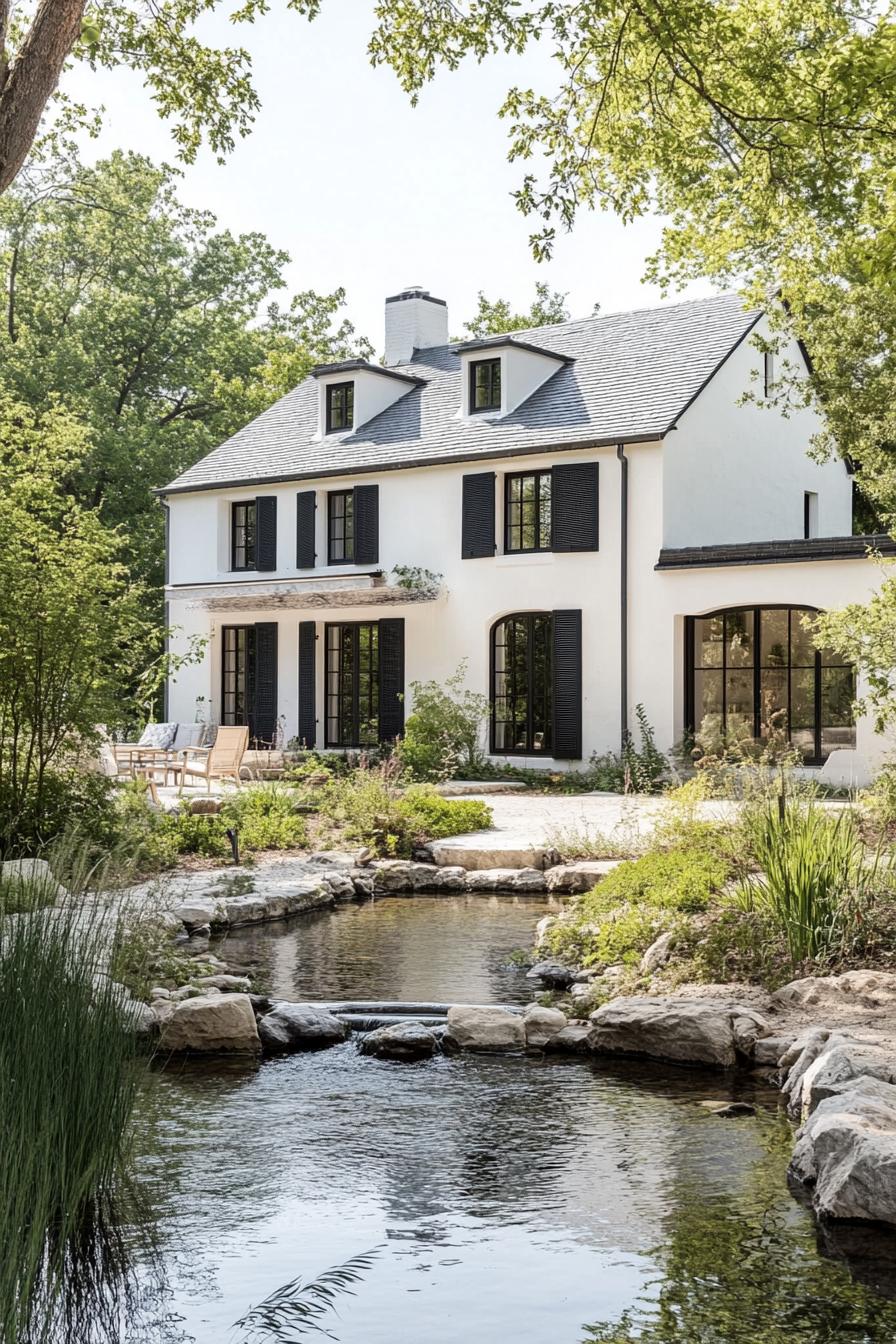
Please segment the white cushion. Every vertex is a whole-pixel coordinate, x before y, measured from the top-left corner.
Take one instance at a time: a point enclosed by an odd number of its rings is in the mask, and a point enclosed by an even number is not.
[[[158,723],[147,725],[144,730],[137,745],[167,750],[172,746],[177,728],[177,723]]]

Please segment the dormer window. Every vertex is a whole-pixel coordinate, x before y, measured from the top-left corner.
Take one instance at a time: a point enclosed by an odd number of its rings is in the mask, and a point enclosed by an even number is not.
[[[354,382],[349,382],[327,385],[325,389],[326,403],[326,433],[348,430],[352,428],[354,415]]]
[[[501,383],[501,358],[472,361],[470,365],[470,390],[469,407],[471,413],[501,409],[502,398]]]

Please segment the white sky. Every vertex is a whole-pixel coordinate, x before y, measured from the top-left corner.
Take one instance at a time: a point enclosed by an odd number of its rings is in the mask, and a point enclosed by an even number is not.
[[[252,132],[221,167],[208,152],[187,171],[180,195],[190,204],[213,210],[221,224],[235,232],[259,230],[293,258],[287,275],[292,290],[346,288],[348,317],[381,350],[384,296],[416,283],[448,302],[451,335],[474,313],[477,290],[528,307],[537,279],[567,293],[572,317],[588,315],[597,301],[605,312],[659,302],[658,290],[640,282],[644,260],[659,240],[660,222],[646,219],[626,228],[608,214],[582,214],[573,233],[559,237],[551,263],[536,264],[527,246],[531,225],[517,210],[510,194],[526,169],[506,161],[507,129],[495,113],[512,83],[550,90],[553,70],[546,49],[441,73],[413,109],[389,68],[371,68],[365,47],[373,26],[372,0],[324,0],[322,15],[311,24],[277,5],[254,25],[232,26],[219,14],[203,29],[216,43],[248,47],[254,58],[254,81],[263,103]],[[66,78],[66,91],[93,106],[106,106],[103,137],[84,148],[91,158],[121,147],[174,163],[174,146],[138,76],[126,71],[96,74],[79,67]],[[712,292],[703,284],[687,291],[688,296]]]

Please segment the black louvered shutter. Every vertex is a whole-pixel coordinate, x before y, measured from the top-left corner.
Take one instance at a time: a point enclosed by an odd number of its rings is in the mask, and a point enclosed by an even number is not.
[[[467,474],[463,478],[462,513],[462,558],[482,558],[495,556],[495,472]]]
[[[316,625],[314,621],[301,621],[299,626],[298,673],[298,736],[301,743],[305,748],[312,749],[316,746]]]
[[[582,610],[559,610],[553,612],[553,689],[552,694],[553,716],[553,755],[555,759],[579,760],[582,756]]]
[[[552,519],[552,549],[557,552],[577,552],[599,550],[598,511],[598,465],[595,461],[555,466],[552,471],[551,513]]]
[[[379,647],[379,737],[381,742],[389,742],[402,734],[404,726],[404,677],[405,623],[403,619],[384,619],[379,621],[378,641]]]
[[[250,718],[250,738],[265,744],[272,744],[276,738],[278,712],[278,627],[276,622],[255,624],[255,645],[253,689]]]
[[[256,563],[255,567],[257,571],[272,571],[277,569],[277,498],[273,496],[256,497]]]
[[[359,565],[370,565],[377,564],[379,560],[379,549],[378,544],[379,524],[378,509],[379,489],[378,485],[355,486],[353,493],[355,563]]]
[[[297,511],[297,553],[296,564],[299,569],[314,568],[316,559],[315,536],[316,491],[299,492],[296,497]]]

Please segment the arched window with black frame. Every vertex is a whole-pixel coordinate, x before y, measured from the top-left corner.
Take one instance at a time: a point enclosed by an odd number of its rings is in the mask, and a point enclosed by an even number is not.
[[[698,745],[710,750],[720,743],[731,744],[782,736],[801,752],[807,763],[821,763],[834,749],[855,747],[854,703],[856,692],[855,669],[834,652],[816,645],[810,626],[816,611],[803,607],[769,606],[732,608],[686,619],[686,727]]]
[[[552,750],[552,646],[553,618],[550,612],[526,612],[511,614],[496,622],[491,631],[491,751],[496,754],[550,755]]]

